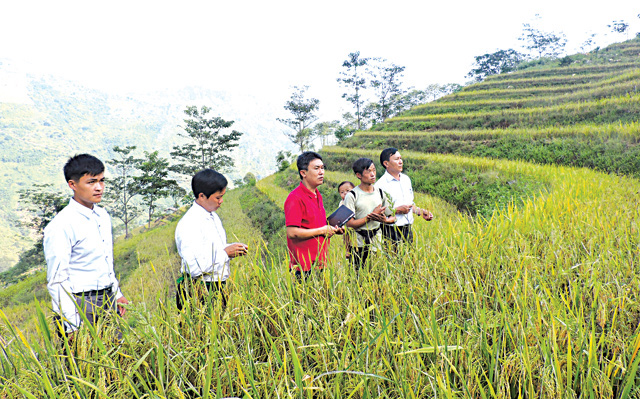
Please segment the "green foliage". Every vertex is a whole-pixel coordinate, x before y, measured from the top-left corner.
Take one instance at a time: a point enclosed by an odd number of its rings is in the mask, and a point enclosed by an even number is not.
[[[25,224],[25,226],[34,230],[40,241],[42,240],[42,235],[45,227],[55,216],[59,212],[69,203],[69,196],[55,190],[52,184],[39,184],[35,183],[30,187],[20,191],[20,197],[21,203],[30,213],[30,218]]]
[[[521,37],[518,39],[524,42],[524,47],[530,51],[537,53],[539,59],[540,58],[547,57],[556,58],[563,52],[567,41],[565,35],[561,32],[557,34],[553,32],[546,32],[534,27],[530,23],[525,23],[523,26],[523,31]],[[540,18],[537,14],[536,18]]]
[[[283,210],[258,189],[254,186],[241,188],[241,194],[239,198],[241,207],[256,228],[261,232],[269,246],[269,252],[274,253],[279,252],[286,253],[285,219]]]
[[[113,150],[117,157],[106,162],[115,167],[116,172],[114,177],[109,181],[109,190],[106,191],[112,202],[108,208],[111,216],[117,218],[123,223],[125,231],[125,237],[129,237],[129,227],[133,220],[139,216],[140,212],[139,208],[134,204],[133,200],[140,192],[140,185],[134,178],[133,173],[140,167],[142,160],[135,158],[131,153],[138,147],[134,146],[128,146],[124,147],[114,146]]]
[[[475,68],[470,71],[467,76],[479,82],[483,80],[488,76],[514,71],[517,67],[524,59],[524,55],[512,49],[500,50],[493,53],[488,53],[480,56],[476,56],[474,64]]]
[[[148,214],[148,223],[150,228],[153,214],[157,207],[158,201],[163,198],[169,197],[178,185],[176,181],[168,178],[169,170],[169,160],[158,156],[158,151],[150,152],[145,151],[145,159],[140,162],[137,167],[140,171],[140,175],[133,178],[138,187],[138,191],[144,205],[146,206]]]
[[[411,179],[414,191],[426,193],[443,199],[451,204],[455,205],[459,211],[468,213],[473,216],[480,215],[486,217],[490,216],[496,209],[501,209],[512,203],[521,204],[534,195],[548,188],[545,183],[533,177],[517,173],[500,173],[473,167],[405,158],[404,171]],[[359,157],[368,157],[375,159],[379,152],[353,150],[346,152],[327,148],[321,153],[327,164],[332,165],[334,170],[349,171],[353,161]],[[385,170],[380,170],[379,175],[383,174]]]
[[[282,150],[277,153],[276,160],[277,167],[279,172],[281,172],[289,168],[293,161],[294,161],[294,157],[293,157],[291,152]]]
[[[368,113],[373,123],[380,123],[395,113],[394,111],[398,109],[398,103],[405,91],[401,88],[402,84],[401,80],[405,67],[399,66],[384,59],[378,58],[370,59],[370,80],[369,84],[375,95],[375,102],[368,105]]]
[[[176,163],[172,168],[176,172],[190,176],[203,169],[209,168],[223,172],[233,167],[234,163],[230,156],[226,155],[228,151],[239,146],[238,142],[242,133],[234,130],[226,135],[221,132],[231,127],[235,121],[226,121],[220,117],[207,118],[207,115],[212,109],[203,105],[200,110],[195,106],[188,106],[184,112],[189,118],[185,119],[185,134],[179,135],[188,139],[188,143],[174,146],[171,155]]]
[[[316,136],[316,132],[310,127],[318,118],[315,113],[319,110],[319,100],[314,98],[306,99],[305,95],[308,85],[301,88],[295,86],[290,100],[286,102],[284,108],[292,114],[294,118],[288,119],[277,118],[277,120],[292,129],[295,133],[285,133],[292,143],[296,144],[299,148],[301,153],[310,148],[311,143]]]
[[[365,68],[370,58],[360,57],[360,52],[349,53],[347,60],[344,61],[342,67],[346,69],[340,73],[341,77],[336,80],[349,91],[341,96],[355,107],[355,118],[357,122],[357,130],[363,129],[363,114],[362,116],[364,101],[362,92],[367,86],[367,81],[365,77]]]

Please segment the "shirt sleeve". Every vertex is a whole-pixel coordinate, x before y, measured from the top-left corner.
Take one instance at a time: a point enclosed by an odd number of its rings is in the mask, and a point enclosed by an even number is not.
[[[295,198],[288,197],[285,202],[284,206],[285,220],[285,227],[302,227],[302,217],[303,215],[301,202]]]
[[[69,265],[72,249],[72,238],[65,229],[52,224],[49,228],[45,229],[44,240],[44,250],[47,267],[47,287],[52,299],[52,305],[54,312],[59,313],[62,317],[66,332],[72,332],[78,329],[80,325],[80,318],[72,295],[72,291],[69,275]]]
[[[344,205],[355,213],[356,213],[355,204],[355,198],[356,200],[355,191],[354,193],[350,192],[348,192],[345,197],[344,201]]]

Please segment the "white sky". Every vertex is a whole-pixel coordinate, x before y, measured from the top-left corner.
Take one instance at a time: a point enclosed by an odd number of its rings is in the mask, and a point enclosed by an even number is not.
[[[631,24],[630,38],[640,30],[640,3],[632,0],[595,1],[591,0],[490,0],[482,1],[386,0],[328,0],[316,2],[295,0],[227,1],[60,1],[0,0],[0,57],[26,63],[40,71],[59,75],[97,88],[117,90],[140,90],[191,85],[253,93],[283,105],[291,92],[290,86],[311,85],[309,94],[320,99],[321,112],[326,118],[337,118],[342,110],[349,110],[349,105],[339,97],[343,91],[335,81],[349,52],[360,51],[364,57],[381,57],[405,67],[405,83],[421,89],[432,83],[464,82],[474,56],[521,45],[518,41],[524,22],[531,22],[536,13],[541,14],[540,28],[567,34],[569,52],[574,52],[591,33],[598,33],[597,41],[602,44],[626,39],[623,35],[608,34],[607,24],[621,19]]]

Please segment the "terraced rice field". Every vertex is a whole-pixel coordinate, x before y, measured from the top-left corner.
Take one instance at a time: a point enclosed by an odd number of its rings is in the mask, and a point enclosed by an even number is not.
[[[256,186],[230,191],[220,212],[230,241],[250,242],[251,254],[233,262],[228,308],[194,309],[179,315],[171,301],[178,260],[171,240],[175,222],[142,235],[136,248],[117,246],[120,258],[137,255],[140,264],[123,288],[137,293],[128,318],[120,321],[125,341],[119,346],[98,331],[84,329],[78,337],[82,350],[58,355],[46,320],[47,312],[37,309],[32,329],[25,334],[12,323],[24,309],[7,309],[2,335],[15,337],[0,355],[2,397],[79,397],[140,398],[157,397],[350,398],[640,398],[640,328],[640,187],[638,99],[633,83],[640,64],[638,39],[601,50],[600,64],[536,68],[493,78],[381,124],[376,131],[360,132],[339,146],[322,149],[327,171],[323,194],[328,212],[337,204],[336,184],[343,180],[355,181],[349,164],[362,155],[377,160],[380,150],[391,145],[400,149],[416,192],[416,202],[435,213],[433,222],[415,221],[415,246],[401,246],[397,254],[376,253],[371,268],[357,275],[346,262],[341,238],[332,238],[329,267],[302,284],[292,280],[283,246],[282,203],[298,179],[293,168],[258,182]]]

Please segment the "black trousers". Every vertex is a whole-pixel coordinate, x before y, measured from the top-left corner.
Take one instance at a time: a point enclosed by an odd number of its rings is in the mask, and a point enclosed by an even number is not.
[[[408,224],[403,226],[387,225],[382,225],[382,231],[383,239],[391,242],[394,246],[399,243],[404,241],[410,244],[413,243],[413,234],[411,224]]]
[[[357,271],[364,266],[365,266],[370,253],[371,245],[365,245],[362,247],[356,247],[352,249],[351,260],[351,264]]]
[[[176,303],[178,310],[182,310],[186,301],[190,298],[197,298],[201,304],[206,304],[209,299],[220,296],[222,307],[226,307],[227,300],[224,288],[225,286],[225,281],[206,282],[199,279],[194,279],[189,276],[186,276],[178,283],[176,293]]]

